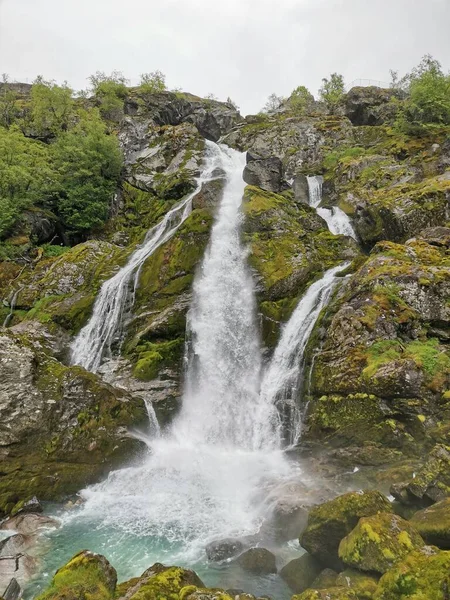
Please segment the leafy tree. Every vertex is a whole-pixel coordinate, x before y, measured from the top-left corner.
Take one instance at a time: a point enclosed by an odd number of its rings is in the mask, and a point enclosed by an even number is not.
[[[278,96],[274,93],[273,93],[269,95],[269,96],[266,103],[263,108],[263,112],[267,112],[266,113],[274,111],[280,108],[285,99],[283,97],[279,96]]]
[[[302,114],[313,104],[314,100],[313,96],[305,86],[299,86],[294,89],[290,96],[288,100],[289,104],[293,110],[297,112]]]
[[[41,142],[27,138],[23,134],[17,127],[13,126],[8,130],[0,127],[0,238],[4,238],[12,229],[19,219],[21,212],[37,203],[45,203],[51,196],[57,185],[55,174],[51,166],[49,146]]]
[[[344,79],[342,75],[335,73],[331,74],[329,79],[327,78],[322,78],[322,86],[319,91],[320,97],[326,104],[332,114],[342,102],[345,92],[345,88]]]
[[[450,125],[450,75],[445,75],[442,70],[440,63],[428,55],[423,57],[421,63],[413,70],[409,76],[409,98],[406,102],[404,117],[408,123],[419,128],[423,125],[429,124],[436,125]]]
[[[101,115],[106,119],[113,120],[117,120],[120,116],[123,106],[123,100],[127,93],[127,85],[128,81],[120,71],[114,71],[109,75],[99,71],[88,78],[90,82],[94,93],[99,102]]]
[[[142,92],[147,93],[156,93],[165,91],[167,88],[165,80],[165,75],[159,69],[153,72],[141,74],[140,83],[140,87]]]
[[[54,204],[54,208],[67,228],[75,232],[85,233],[89,230],[102,224],[107,218],[109,205],[117,185],[122,165],[122,156],[116,137],[107,135],[105,125],[100,118],[100,114],[96,111],[82,111],[78,124],[70,131],[60,136],[52,146],[53,165],[58,175],[60,184],[60,196]]]
[[[33,83],[31,91],[31,112],[32,126],[35,130],[38,136],[44,138],[57,135],[60,131],[67,131],[74,117],[74,110],[73,91],[66,82],[61,86],[57,85],[54,81],[46,81],[40,75]]]

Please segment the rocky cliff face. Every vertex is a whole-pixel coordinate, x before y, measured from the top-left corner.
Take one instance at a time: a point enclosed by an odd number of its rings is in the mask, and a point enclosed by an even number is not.
[[[330,115],[314,103],[305,115],[286,106],[278,113],[242,118],[231,105],[183,94],[129,92],[113,124],[125,158],[122,181],[110,209],[110,219],[92,238],[55,257],[41,257],[0,263],[1,321],[8,316],[8,326],[0,334],[4,360],[0,363],[0,446],[5,467],[0,475],[0,514],[12,511],[17,504],[35,494],[50,499],[81,487],[135,447],[124,428],[141,423],[144,415],[143,399],[155,403],[162,423],[176,411],[182,377],[186,314],[190,302],[192,281],[205,250],[222,187],[221,173],[193,199],[193,211],[176,233],[143,263],[133,307],[125,322],[125,336],[118,359],[98,376],[68,365],[69,342],[88,320],[101,284],[118,270],[152,227],[195,186],[207,140],[220,140],[250,154],[245,176],[247,183],[243,208],[244,232],[256,285],[264,341],[268,355],[278,339],[280,329],[311,282],[325,270],[346,260],[353,260],[348,278],[315,329],[308,352],[311,369],[310,400],[305,437],[339,447],[369,447],[374,454],[382,447],[414,454],[438,442],[448,444],[449,319],[449,230],[443,227],[449,220],[450,178],[450,141],[444,128],[420,139],[397,134],[391,125],[396,114],[389,90],[359,89],[349,92],[342,115]],[[324,220],[307,204],[307,174],[324,175],[324,207],[338,206],[350,216],[365,254],[350,237],[331,235]],[[36,231],[44,226],[45,215],[34,217]]]

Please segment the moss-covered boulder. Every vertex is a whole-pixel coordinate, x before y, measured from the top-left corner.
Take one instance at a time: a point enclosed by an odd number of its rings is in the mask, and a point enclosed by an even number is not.
[[[307,552],[298,558],[292,560],[280,570],[280,575],[294,593],[300,593],[309,588],[316,579],[323,571],[323,564]]]
[[[63,567],[56,572],[48,589],[39,596],[37,600],[78,600],[83,597],[92,600],[109,600],[114,598],[117,580],[117,573],[104,556],[84,550],[75,556]]]
[[[422,537],[427,544],[433,545],[446,550],[450,549],[450,498],[446,498],[430,507],[417,512],[413,516],[409,521]]]
[[[397,515],[389,513],[381,513],[376,515],[361,518],[357,525],[350,534],[341,541],[339,547],[339,557],[345,564],[363,571],[383,573],[405,557],[410,552],[423,546],[424,541],[411,524]]]
[[[124,460],[141,448],[141,444],[128,435],[128,427],[138,426],[147,420],[144,402],[101,381],[99,377],[79,367],[67,367],[57,361],[39,339],[33,336],[33,328],[29,334],[22,329],[20,333],[6,330],[0,336],[0,411],[2,423],[0,430],[0,445],[2,449],[2,467],[0,475],[0,516],[14,512],[34,495],[43,500],[54,500],[76,491],[94,481],[108,469]]]
[[[194,571],[177,567],[167,567],[157,562],[140,576],[118,585],[115,597],[118,600],[161,600],[163,597],[166,600],[179,600],[192,593],[198,588],[205,588],[204,584]]]
[[[449,414],[449,406],[446,396],[450,379],[450,357],[447,344],[447,330],[450,325],[450,311],[445,299],[450,295],[450,267],[445,228],[424,231],[421,239],[411,239],[404,245],[383,242],[377,245],[367,260],[351,278],[347,285],[329,307],[328,315],[320,324],[322,335],[322,351],[315,356],[311,376],[311,398],[304,437],[325,440],[334,446],[353,447],[370,444],[387,448],[399,448],[410,454],[419,453],[422,446],[429,448],[433,440],[445,439],[448,434],[445,424]]]
[[[300,543],[308,552],[328,566],[340,570],[342,564],[338,556],[338,550],[341,540],[351,532],[361,517],[373,515],[382,512],[388,512],[393,511],[389,502],[381,493],[375,491],[368,492],[350,492],[318,506],[312,509],[309,514],[307,527],[300,538]]]
[[[332,569],[327,568],[322,571],[319,574],[313,581],[310,587],[313,589],[324,589],[334,587],[338,578],[338,573]]]
[[[355,256],[358,252],[353,241],[343,236],[337,236],[330,233],[324,221],[316,214],[315,210],[306,205],[296,203],[290,191],[283,195],[271,193],[253,186],[246,186],[243,208],[245,218],[244,225],[244,237],[250,248],[249,260],[255,276],[260,311],[263,317],[263,338],[267,345],[272,346],[276,342],[281,322],[287,320],[307,286],[325,270],[347,259]]]
[[[377,591],[374,596],[374,600],[447,600],[450,587],[450,552],[440,552],[432,547],[426,546],[420,550],[409,553],[405,559],[382,576]]]

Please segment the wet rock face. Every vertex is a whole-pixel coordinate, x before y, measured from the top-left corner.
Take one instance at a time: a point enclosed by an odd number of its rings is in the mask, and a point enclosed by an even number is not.
[[[39,339],[29,339],[22,327],[20,335],[6,330],[0,337],[0,412],[2,425],[0,429],[0,450],[2,458],[2,472],[0,476],[0,515],[16,512],[24,507],[24,503],[34,496],[50,500],[75,491],[92,481],[126,454],[141,447],[128,437],[126,428],[133,423],[142,423],[147,415],[143,401],[131,398],[126,392],[117,390],[101,381],[98,377],[78,367],[65,367],[51,356]]]
[[[206,554],[209,561],[219,562],[235,556],[241,553],[244,549],[244,545],[239,539],[225,539],[211,542],[206,548]]]

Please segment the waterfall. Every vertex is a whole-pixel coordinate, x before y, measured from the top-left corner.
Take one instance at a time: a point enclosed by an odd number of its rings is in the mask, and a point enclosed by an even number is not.
[[[252,278],[247,266],[247,250],[241,243],[241,214],[240,210],[245,184],[242,178],[242,173],[245,166],[245,155],[222,146],[224,168],[228,175],[224,196],[201,269],[194,285],[193,300],[188,317],[188,335],[192,339],[185,395],[182,411],[174,432],[181,438],[187,435],[200,442],[204,440],[236,447],[254,449],[279,446],[278,430],[279,424],[275,407],[259,394],[261,363],[261,355]]]
[[[194,282],[193,299],[188,316],[188,349],[186,382],[181,411],[166,433],[149,441],[150,453],[137,465],[110,473],[106,480],[83,491],[85,502],[77,516],[65,518],[82,519],[92,529],[114,532],[114,536],[133,539],[134,548],[140,539],[144,541],[146,561],[158,560],[191,565],[203,560],[205,545],[213,539],[234,535],[257,534],[263,518],[263,500],[273,487],[292,475],[293,469],[284,456],[281,448],[280,425],[277,412],[270,399],[259,394],[261,374],[261,347],[258,332],[253,284],[247,264],[247,250],[241,241],[241,205],[245,183],[241,180],[246,156],[224,146],[215,146],[219,164],[226,176],[221,203],[212,229],[210,242]]]
[[[283,328],[279,342],[263,377],[261,388],[261,394],[269,404],[276,405],[281,412],[286,414],[286,419],[289,424],[289,444],[294,444],[298,441],[301,431],[301,413],[298,400],[304,364],[303,359],[303,354],[314,326],[321,311],[326,305],[336,284],[340,280],[335,277],[337,272],[345,268],[348,264],[343,264],[326,271],[320,280],[313,283],[301,299],[290,318]]]
[[[130,309],[133,303],[141,268],[145,261],[163,244],[170,239],[192,211],[192,200],[199,191],[204,183],[214,178],[222,156],[218,146],[212,142],[206,141],[206,151],[202,172],[197,181],[196,189],[170,210],[160,222],[148,232],[144,241],[131,256],[126,265],[122,268],[111,278],[103,283],[94,305],[93,313],[89,321],[81,330],[74,340],[71,346],[71,354],[72,364],[80,365],[88,370],[96,372],[105,356],[111,356],[111,346],[120,339],[123,332],[124,319],[126,311]]]
[[[322,178],[315,176],[307,176],[309,193],[309,202],[310,206],[316,209],[317,214],[325,220],[331,233],[338,235],[345,235],[357,240],[357,237],[349,218],[339,207],[325,208],[321,208],[320,204],[322,200]]]

